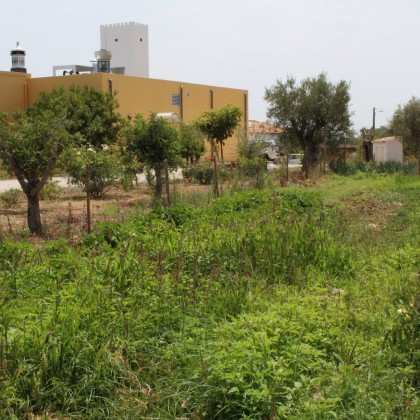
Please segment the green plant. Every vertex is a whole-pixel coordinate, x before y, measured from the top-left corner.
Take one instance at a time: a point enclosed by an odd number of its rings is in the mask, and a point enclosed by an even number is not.
[[[15,242],[6,239],[0,243],[0,418],[18,418],[50,416],[72,418],[254,418],[419,418],[420,406],[418,383],[418,279],[420,255],[419,177],[400,175],[357,178],[331,175],[313,186],[252,190],[197,201],[193,205],[179,205],[140,212],[123,222],[99,223],[91,234],[83,236],[77,246],[68,246],[68,240]],[[369,203],[374,203],[374,215],[370,215]]]
[[[13,188],[0,194],[0,198],[4,206],[8,208],[12,208],[17,207],[23,202],[24,196],[23,192],[19,189],[15,189]]]
[[[123,175],[123,167],[118,158],[109,147],[105,146],[98,150],[91,148],[86,149],[82,148],[75,148],[70,150],[65,155],[65,168],[69,175],[69,182],[80,187],[85,191],[89,188],[90,195],[94,198],[102,198],[107,192],[118,184]]]
[[[199,163],[182,169],[182,174],[184,179],[188,182],[196,182],[202,185],[211,185],[214,175],[214,164],[210,163]],[[219,179],[223,182],[230,178],[231,178],[234,167],[230,163],[223,164],[219,163],[217,167]]]
[[[407,163],[405,164],[393,161],[379,162],[372,162],[357,161],[353,163],[349,163],[339,162],[334,161],[329,164],[331,170],[335,173],[346,176],[350,176],[358,173],[375,174],[391,174],[396,173],[409,174],[413,174],[415,169],[415,163]]]
[[[41,200],[48,200],[52,201],[57,199],[60,197],[61,189],[58,183],[58,181],[50,181],[45,184],[42,189],[40,193],[40,196]]]

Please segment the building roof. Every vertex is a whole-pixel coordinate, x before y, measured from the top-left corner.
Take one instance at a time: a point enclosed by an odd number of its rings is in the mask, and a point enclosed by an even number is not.
[[[266,122],[262,122],[255,120],[249,120],[248,123],[248,132],[251,133],[272,134],[277,134],[282,132],[283,130],[282,129],[271,124]]]

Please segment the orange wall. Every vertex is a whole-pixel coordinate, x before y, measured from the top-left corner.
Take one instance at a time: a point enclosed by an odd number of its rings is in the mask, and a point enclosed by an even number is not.
[[[27,90],[26,86],[31,76],[25,73],[11,72],[0,72],[0,112],[12,112],[17,109],[24,109],[26,105]]]
[[[240,107],[244,115],[241,125],[245,127],[245,110],[247,106],[247,91],[245,90],[218,87],[179,82],[112,74],[86,74],[26,79],[17,77],[13,78],[14,82],[10,83],[0,72],[0,86],[11,84],[8,88],[10,94],[3,104],[4,110],[12,110],[23,106],[23,84],[27,79],[27,103],[31,104],[42,90],[51,90],[56,86],[86,85],[105,90],[109,90],[109,80],[112,80],[112,90],[117,92],[117,99],[120,105],[118,111],[124,117],[133,116],[139,113],[147,117],[152,112],[176,112],[181,115],[181,107],[177,105],[172,105],[172,94],[179,94],[181,86],[183,86],[182,105],[184,122],[189,122],[198,117],[204,112],[211,109],[211,90],[213,90],[213,103],[215,110],[229,103]],[[226,160],[234,160],[237,156],[237,138],[231,138],[226,141],[224,155]],[[13,92],[21,93],[22,98],[19,107],[10,98]],[[17,86],[16,80],[22,80],[22,86]],[[2,110],[2,103],[0,98],[0,110]],[[6,73],[14,75],[16,73]]]
[[[79,75],[67,76],[65,77],[61,76],[37,78],[33,78],[29,81],[28,88],[28,104],[33,103],[41,91],[51,91],[54,87],[59,86],[69,87],[73,85],[78,85],[82,86],[84,85],[91,86],[97,89],[103,89],[102,83],[102,79],[101,74],[83,74]]]

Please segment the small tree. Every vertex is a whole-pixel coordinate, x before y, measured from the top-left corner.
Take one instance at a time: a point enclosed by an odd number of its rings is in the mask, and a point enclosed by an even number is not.
[[[341,142],[346,138],[351,126],[349,107],[350,96],[348,83],[341,81],[335,85],[327,81],[326,75],[322,73],[317,78],[306,78],[298,86],[294,78],[288,77],[285,83],[279,81],[270,89],[266,89],[265,100],[269,103],[268,112],[268,117],[273,119],[274,123],[283,129],[280,136],[290,142],[297,141],[304,152],[303,170],[307,172],[315,167],[318,161],[318,154],[321,144],[330,145]]]
[[[42,234],[42,228],[39,203],[41,190],[50,177],[57,166],[61,155],[65,150],[73,145],[92,144],[102,144],[112,140],[118,130],[119,116],[113,113],[116,103],[113,95],[87,87],[72,87],[68,90],[60,87],[48,92],[42,92],[30,107],[22,111],[18,111],[10,116],[2,114],[0,118],[0,157],[10,171],[16,176],[28,200],[28,212],[27,217],[29,230],[33,234]]]
[[[420,176],[420,98],[412,97],[407,104],[403,106],[399,105],[392,118],[391,123],[391,130],[393,134],[402,136],[404,141],[406,152],[414,154],[417,156],[418,166],[418,172]]]
[[[89,182],[89,193],[91,197],[96,199],[103,198],[107,192],[118,184],[123,176],[123,165],[114,150],[105,144],[100,150],[96,150],[92,147],[87,148],[85,147],[72,148],[65,152],[64,156],[67,160],[65,167],[69,177],[69,183],[81,187],[85,192],[87,189],[87,185]]]
[[[160,201],[163,188],[163,179],[164,161],[167,160],[169,167],[175,168],[180,164],[179,147],[179,137],[177,129],[162,117],[158,117],[155,113],[152,113],[147,121],[141,115],[137,115],[134,120],[134,124],[129,135],[128,144],[129,151],[137,157],[139,161],[143,163],[154,171],[156,180],[155,183],[155,199]]]
[[[198,161],[205,151],[204,137],[202,133],[194,126],[185,124],[181,124],[179,128],[180,152],[180,156],[186,160],[187,165],[192,164]]]
[[[238,147],[237,145],[238,154],[240,158],[251,159],[258,158],[263,156],[268,146],[268,144],[264,137],[261,133],[254,133],[250,134],[245,130],[238,130],[237,134],[238,140]]]
[[[2,114],[0,120],[0,156],[5,165],[16,177],[27,199],[28,206],[27,217],[29,230],[33,234],[42,234],[42,228],[39,203],[41,190],[50,177],[59,157],[69,141],[70,135],[66,127],[68,117],[64,89],[56,89],[49,93],[42,93],[34,103],[24,111],[15,112],[12,117]]]
[[[242,116],[242,112],[239,107],[229,104],[227,104],[222,108],[205,112],[195,121],[194,125],[206,135],[211,145],[211,151],[212,155],[216,152],[217,154],[217,145],[220,145],[221,159],[224,160],[223,153],[223,148],[226,139],[232,136],[239,125]]]

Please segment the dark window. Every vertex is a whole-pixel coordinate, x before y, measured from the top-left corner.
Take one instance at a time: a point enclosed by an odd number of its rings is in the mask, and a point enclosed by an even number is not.
[[[180,94],[172,94],[172,105],[176,106],[180,106],[181,102],[181,99]]]

